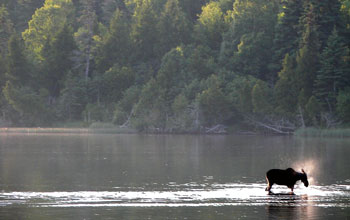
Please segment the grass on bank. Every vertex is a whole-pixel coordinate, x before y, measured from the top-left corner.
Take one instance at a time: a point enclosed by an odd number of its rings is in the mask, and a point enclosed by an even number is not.
[[[138,132],[134,129],[128,128],[122,128],[114,125],[110,123],[104,123],[96,122],[87,127],[78,127],[77,124],[67,124],[56,127],[50,128],[43,128],[39,127],[31,128],[0,128],[0,133],[31,133],[36,134],[34,133],[40,134],[44,133],[74,134],[121,134],[136,133]]]
[[[328,129],[312,128],[301,128],[297,130],[294,133],[295,136],[308,137],[330,137],[343,138],[350,137],[350,128],[332,128]]]

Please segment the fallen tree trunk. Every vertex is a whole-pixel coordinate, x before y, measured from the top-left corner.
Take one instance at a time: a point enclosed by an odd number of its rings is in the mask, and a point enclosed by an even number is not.
[[[296,126],[289,122],[283,119],[278,120],[274,120],[270,118],[265,118],[262,120],[254,119],[253,117],[245,116],[245,117],[249,122],[250,123],[258,127],[260,127],[268,130],[273,133],[282,134],[293,134],[296,128]]]
[[[216,125],[212,127],[208,128],[206,126],[205,131],[205,133],[210,134],[225,134],[228,132],[226,131],[227,127],[221,124],[217,124],[219,125]]]

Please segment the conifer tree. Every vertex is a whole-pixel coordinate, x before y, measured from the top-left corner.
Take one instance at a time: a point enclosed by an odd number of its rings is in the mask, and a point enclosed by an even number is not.
[[[130,38],[130,32],[131,30],[130,21],[126,14],[122,10],[117,9],[114,14],[110,22],[109,30],[107,36],[103,39],[101,44],[97,47],[97,55],[95,59],[97,66],[98,72],[102,73],[111,68],[114,64],[118,64],[123,66],[127,66],[131,62],[131,58],[132,46]]]
[[[131,33],[131,38],[133,42],[134,48],[134,55],[139,62],[139,60],[148,61],[156,58],[155,46],[158,41],[158,30],[155,28],[157,23],[157,14],[156,5],[154,0],[141,0],[137,2],[132,19],[133,23]]]
[[[335,27],[327,42],[326,46],[323,50],[320,56],[320,68],[317,75],[315,82],[315,93],[320,100],[322,105],[331,112],[333,111],[336,103],[336,99],[338,92],[348,86],[350,82],[350,69],[349,50],[346,46],[342,39],[338,34],[338,32]]]
[[[177,47],[182,43],[186,43],[190,42],[190,23],[187,18],[185,14],[179,4],[179,0],[168,0],[164,6],[164,8],[160,16],[159,21],[157,27],[159,30],[159,46],[157,50],[160,57],[171,49]]]
[[[297,85],[299,86],[300,90],[304,90],[303,94],[307,100],[313,93],[314,83],[319,67],[319,50],[320,46],[315,18],[315,15],[313,11],[313,7],[309,7],[309,14],[305,22],[304,28],[301,39],[299,49],[297,53],[296,60],[296,74],[298,77]]]
[[[4,56],[7,52],[7,48],[8,44],[7,43],[10,37],[14,31],[12,21],[10,20],[8,11],[6,7],[0,5],[0,57],[1,55]]]
[[[287,53],[291,56],[295,56],[298,47],[299,41],[299,20],[303,10],[302,5],[302,1],[296,0],[286,0],[281,2],[279,15],[275,30],[275,34],[273,44],[273,49],[274,53],[273,54],[272,63],[270,67],[271,71],[275,72],[279,72],[282,67],[282,61]]]
[[[282,70],[278,73],[279,78],[275,86],[275,93],[277,108],[277,112],[282,115],[285,115],[289,117],[293,117],[297,109],[298,99],[299,92],[297,84],[297,78],[295,70],[295,60],[293,56],[289,56],[287,53],[283,61]]]
[[[307,4],[311,4],[313,6],[308,6],[313,8],[313,12],[315,15],[315,19],[321,48],[319,49],[323,49],[326,46],[328,37],[330,36],[332,32],[334,27],[339,28],[342,26],[341,22],[342,20],[340,16],[341,1],[337,0],[321,0],[323,1],[315,0],[308,0],[304,2]]]
[[[24,52],[22,43],[23,43],[16,34],[13,34],[10,38],[9,42],[8,43],[8,53],[6,59],[7,68],[6,69],[6,79],[17,85],[21,85],[26,84],[31,81],[31,77],[30,72],[27,60],[24,54]]]
[[[66,23],[61,30],[49,42],[48,40],[43,49],[43,57],[45,57],[44,64],[44,85],[46,85],[52,99],[56,99],[59,95],[61,90],[64,83],[64,79],[73,66],[72,55],[73,57],[73,51],[77,48],[73,36],[72,29]]]
[[[202,12],[199,16],[198,21],[194,28],[195,34],[195,38],[198,43],[210,47],[213,51],[217,51],[220,49],[220,45],[222,41],[222,37],[225,31],[227,30],[228,26],[224,18],[224,14],[222,11],[218,2],[211,2],[202,8]]]

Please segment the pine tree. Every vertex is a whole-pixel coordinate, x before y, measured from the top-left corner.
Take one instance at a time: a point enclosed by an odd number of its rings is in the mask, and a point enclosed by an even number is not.
[[[9,17],[9,14],[6,7],[4,6],[0,6],[0,56],[4,56],[7,52],[7,43],[10,37],[13,33],[14,32],[13,25]]]
[[[340,11],[341,7],[341,2],[338,0],[325,0],[321,1],[315,0],[304,0],[303,3],[303,8],[304,12],[300,18],[300,25],[301,31],[309,22],[310,24],[310,19],[313,20],[315,30],[317,33],[319,41],[319,49],[322,50],[326,46],[328,37],[330,36],[334,27],[338,29],[344,29],[342,22]]]
[[[287,53],[291,56],[295,56],[298,47],[299,41],[299,33],[300,31],[298,27],[300,17],[302,13],[303,8],[302,7],[302,1],[298,0],[285,0],[281,2],[280,11],[278,18],[277,24],[275,30],[275,35],[273,43],[273,49],[274,53],[273,54],[272,63],[270,67],[271,71],[275,72],[279,72],[282,67],[282,63],[283,59]]]
[[[137,61],[143,60],[144,61],[148,61],[156,58],[155,46],[158,41],[158,30],[155,28],[157,23],[157,16],[156,18],[157,12],[155,2],[151,0],[141,0],[137,2],[136,7],[132,18],[133,22],[131,33],[131,38],[133,42],[134,48],[134,56]]]
[[[97,49],[97,55],[95,59],[97,66],[98,72],[102,73],[109,69],[115,64],[117,64],[125,66],[131,62],[131,58],[132,46],[130,38],[130,21],[126,14],[122,10],[117,9],[114,14],[110,22],[109,32]]]
[[[296,58],[296,75],[298,76],[298,80],[297,84],[302,91],[303,89],[306,100],[310,98],[313,93],[314,81],[316,77],[319,66],[319,50],[320,46],[318,36],[317,28],[315,20],[315,14],[313,13],[313,9],[311,6],[309,13],[309,15],[306,21],[302,35],[302,37],[299,48]]]
[[[198,21],[194,28],[195,34],[195,38],[198,44],[201,44],[209,47],[214,51],[219,51],[222,40],[222,36],[227,29],[229,27],[224,18],[224,14],[222,11],[218,2],[211,2],[202,8],[202,12],[199,16]]]
[[[186,44],[186,43],[190,42],[190,23],[179,5],[179,0],[168,0],[165,5],[160,17],[157,27],[159,30],[159,46],[157,51],[159,56],[161,56],[167,52],[171,49],[177,47],[182,43]]]
[[[315,93],[320,100],[321,100],[321,104],[331,112],[333,112],[336,103],[336,99],[338,92],[348,86],[350,82],[350,71],[349,54],[349,50],[346,46],[342,39],[338,34],[338,32],[335,27],[328,40],[325,48],[324,48],[320,57],[320,69],[318,72],[317,77],[315,81]]]
[[[319,40],[321,43],[321,49],[322,49],[326,46],[328,37],[330,36],[332,32],[334,27],[339,28],[341,28],[342,24],[341,23],[342,20],[340,14],[341,2],[338,0],[324,0],[320,1],[316,0],[309,0],[312,5],[314,13],[315,13],[317,26],[317,30],[319,33]]]
[[[81,14],[79,18],[79,22],[81,26],[78,31],[75,35],[80,51],[80,55],[82,58],[84,65],[84,74],[86,82],[90,75],[91,69],[91,61],[93,60],[92,53],[94,41],[93,38],[94,34],[94,30],[97,24],[97,16],[99,9],[99,1],[93,0],[81,0],[80,2],[82,9]]]
[[[248,74],[263,80],[269,81],[270,84],[274,83],[277,77],[276,72],[274,73],[270,72],[268,67],[271,62],[273,51],[274,28],[277,20],[278,10],[278,6],[277,1],[251,0],[237,0],[234,4],[234,9],[232,13],[232,25],[229,31],[225,34],[224,41],[221,45],[221,54],[230,56],[227,50],[233,51],[233,57],[225,62],[231,62],[230,70],[232,69],[236,72],[244,75]]]
[[[22,43],[20,39],[14,34],[13,34],[10,39],[8,43],[8,53],[6,59],[7,66],[6,71],[6,78],[15,84],[18,85],[28,84],[31,80],[31,76],[30,71],[28,67],[28,63],[26,58],[23,52],[24,52]]]
[[[73,36],[72,29],[66,23],[61,30],[53,38],[48,40],[43,49],[43,57],[45,57],[44,64],[44,85],[46,85],[50,93],[51,98],[56,99],[59,95],[61,90],[64,82],[64,78],[73,67],[73,60],[72,62],[73,51],[77,48]]]
[[[299,92],[297,84],[297,78],[295,70],[295,60],[293,56],[289,56],[287,53],[283,61],[282,69],[279,73],[279,78],[275,86],[275,94],[277,105],[277,112],[282,115],[285,115],[292,118],[297,110],[298,98]]]

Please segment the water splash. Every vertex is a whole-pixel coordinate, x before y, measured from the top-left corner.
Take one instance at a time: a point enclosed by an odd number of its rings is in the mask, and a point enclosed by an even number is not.
[[[312,186],[306,188],[298,185],[295,190],[296,195],[288,195],[289,190],[285,187],[281,186],[274,187],[273,192],[276,194],[268,195],[264,190],[266,185],[253,183],[249,184],[237,183],[204,185],[192,183],[190,184],[180,184],[170,183],[166,189],[162,190],[143,190],[139,188],[134,189],[130,188],[126,189],[118,188],[118,191],[89,191],[67,192],[6,192],[0,193],[0,207],[5,206],[20,205],[34,207],[117,207],[156,207],[162,207],[204,206],[263,206],[267,205],[271,206],[309,206],[332,207],[350,207],[350,185]]]
[[[293,162],[293,167],[296,171],[301,172],[302,169],[306,172],[308,176],[308,180],[310,185],[314,185],[317,184],[317,178],[319,174],[319,161],[314,159],[306,159],[308,160],[298,161],[294,163]]]

